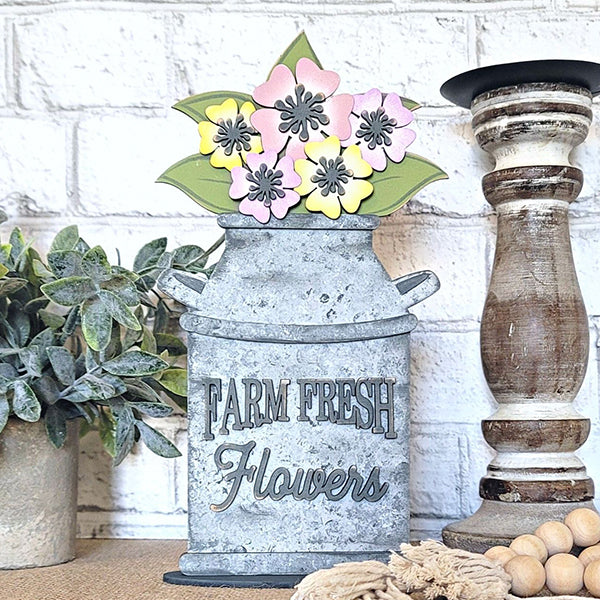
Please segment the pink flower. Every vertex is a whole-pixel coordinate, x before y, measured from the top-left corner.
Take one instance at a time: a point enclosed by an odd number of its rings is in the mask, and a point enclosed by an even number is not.
[[[264,149],[279,152],[287,145],[286,154],[294,160],[305,157],[304,147],[307,142],[323,140],[327,136],[336,136],[342,140],[348,138],[352,132],[349,119],[353,104],[353,97],[348,94],[333,95],[340,82],[340,78],[335,72],[323,70],[308,58],[301,58],[296,64],[295,77],[287,66],[280,64],[274,68],[267,82],[257,87],[252,95],[257,103],[267,108],[260,108],[250,116],[253,127],[260,132]]]
[[[342,142],[342,146],[359,145],[362,157],[377,171],[383,171],[386,167],[387,161],[386,157],[397,163],[401,162],[405,155],[406,149],[414,140],[416,136],[414,131],[405,127],[414,119],[412,112],[403,105],[399,96],[393,93],[387,94],[384,100],[381,91],[375,88],[364,94],[354,96],[354,105],[350,119],[352,127],[352,134]]]
[[[231,172],[232,182],[229,192],[231,199],[242,200],[239,206],[239,210],[242,214],[254,216],[261,223],[267,223],[272,213],[277,219],[283,219],[291,207],[297,204],[300,200],[299,194],[292,189],[301,184],[301,178],[294,170],[294,162],[288,155],[277,161],[277,152],[270,150],[261,153],[249,153],[246,158],[247,167],[239,166],[233,168]]]

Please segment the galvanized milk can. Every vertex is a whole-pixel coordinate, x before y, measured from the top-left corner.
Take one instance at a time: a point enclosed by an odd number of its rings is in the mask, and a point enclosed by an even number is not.
[[[227,214],[217,220],[226,231],[226,249],[210,280],[171,269],[158,282],[161,289],[189,308],[180,320],[189,342],[189,548],[179,561],[183,575],[303,574],[347,560],[382,559],[409,536],[409,334],[418,321],[407,309],[436,292],[440,284],[434,273],[425,270],[392,281],[372,250],[372,233],[379,223],[379,217],[344,215],[334,221],[320,215],[289,215],[283,222],[273,218],[266,226],[241,214]]]

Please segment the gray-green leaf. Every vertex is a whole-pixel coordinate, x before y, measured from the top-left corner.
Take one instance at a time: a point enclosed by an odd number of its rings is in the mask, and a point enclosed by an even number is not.
[[[156,239],[146,244],[140,249],[135,258],[133,267],[134,271],[139,273],[140,271],[156,264],[166,248],[167,244],[167,237]]]
[[[115,320],[129,329],[140,330],[141,326],[134,314],[124,301],[119,298],[116,294],[106,290],[99,290],[97,293],[98,297],[110,314]]]
[[[57,448],[61,448],[65,442],[67,434],[67,425],[64,413],[55,405],[52,405],[47,408],[45,416],[45,426],[47,434],[52,444]]]
[[[143,422],[144,421],[137,420],[135,424],[140,433],[142,439],[148,448],[157,455],[167,458],[172,458],[181,456],[181,454],[174,444],[171,442],[163,435]]]
[[[157,418],[165,417],[170,415],[173,411],[172,407],[168,405],[161,402],[143,402],[139,402],[131,403],[131,407],[136,410],[147,416]]]
[[[187,396],[187,373],[186,369],[176,368],[171,368],[164,371],[159,381],[163,387],[177,395],[182,396]]]
[[[82,266],[82,256],[77,252],[73,250],[50,252],[47,257],[48,263],[56,277],[60,278],[83,275]]]
[[[89,300],[84,303],[81,311],[82,321],[82,331],[85,339],[92,350],[99,351],[107,347],[110,341],[112,322],[111,314],[99,298],[94,298],[93,300]]]
[[[79,239],[78,227],[74,224],[63,229],[57,234],[52,243],[50,250],[50,252],[70,250],[73,250]]]
[[[73,357],[67,348],[63,347],[51,346],[46,349],[52,368],[58,380],[64,385],[70,386],[75,381],[75,362]]]
[[[16,416],[25,421],[31,422],[35,422],[39,420],[41,415],[41,405],[30,386],[23,380],[16,380],[13,384],[13,410]]]
[[[126,376],[140,376],[151,375],[167,368],[168,364],[159,357],[149,353],[137,350],[126,352],[102,365],[105,370],[113,375]]]
[[[10,407],[5,393],[0,393],[0,433],[2,432],[7,423],[10,412]]]
[[[90,277],[73,276],[64,278],[42,285],[40,289],[48,298],[57,304],[67,306],[71,306],[79,304],[94,295],[96,291],[93,281]]]
[[[111,279],[101,283],[102,289],[110,291],[116,295],[128,306],[133,307],[137,306],[140,302],[139,294],[135,285],[126,275],[122,274],[112,275]]]
[[[28,375],[35,377],[41,377],[42,375],[43,366],[40,354],[40,348],[36,345],[32,345],[28,347],[20,350],[19,355],[28,372]]]
[[[95,246],[86,252],[82,260],[82,270],[95,281],[103,281],[109,278],[111,274],[110,264],[104,251],[100,246]]]
[[[119,395],[117,391],[112,385],[98,377],[88,374],[86,374],[75,384],[74,389],[89,399],[98,400],[106,400]]]

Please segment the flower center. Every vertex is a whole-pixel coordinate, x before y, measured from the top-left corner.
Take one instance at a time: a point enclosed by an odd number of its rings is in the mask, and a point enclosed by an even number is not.
[[[311,177],[311,181],[317,184],[321,191],[322,196],[326,196],[330,193],[341,195],[345,195],[345,190],[342,184],[346,184],[353,175],[352,171],[347,169],[340,155],[334,159],[327,159],[323,156],[319,160],[320,167],[316,169],[316,174]]]
[[[363,138],[368,144],[369,149],[373,150],[377,146],[384,145],[389,146],[393,143],[389,136],[398,122],[395,119],[388,117],[382,107],[378,107],[376,111],[369,112],[365,110],[361,114],[363,121],[360,125],[360,129],[355,133],[358,138]]]
[[[250,136],[257,133],[252,128],[248,126],[244,119],[243,115],[238,114],[233,122],[231,119],[219,119],[217,123],[218,127],[217,133],[212,140],[223,147],[226,155],[230,156],[234,150],[239,153],[243,150],[247,151],[251,151]]]
[[[330,119],[323,113],[324,109],[323,104],[325,100],[325,96],[321,93],[313,95],[310,91],[306,91],[303,84],[298,84],[295,88],[295,99],[290,94],[284,100],[277,100],[274,105],[281,113],[281,122],[279,125],[279,131],[283,133],[289,133],[298,134],[301,141],[306,142],[309,138],[309,129],[318,130],[320,126],[327,125]]]
[[[257,200],[263,203],[266,207],[270,207],[276,198],[284,198],[285,192],[281,189],[283,173],[280,169],[275,171],[263,163],[258,170],[246,175],[246,179],[251,182],[250,190],[248,196],[251,201]]]

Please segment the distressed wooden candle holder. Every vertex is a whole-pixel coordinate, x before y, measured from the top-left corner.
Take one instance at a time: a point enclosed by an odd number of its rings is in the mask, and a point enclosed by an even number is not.
[[[497,242],[492,274],[481,323],[481,354],[485,377],[500,408],[482,424],[484,438],[498,452],[480,483],[481,508],[466,520],[448,525],[442,534],[447,545],[482,552],[493,545],[507,544],[518,535],[534,531],[544,520],[561,519],[576,507],[593,507],[594,486],[582,462],[573,454],[587,440],[591,422],[577,413],[571,405],[584,379],[588,359],[589,337],[587,316],[576,275],[569,235],[568,206],[580,193],[584,174],[567,159],[572,149],[585,140],[592,118],[592,96],[600,90],[600,65],[578,61],[538,61],[478,69],[455,77],[442,87],[442,94],[459,105],[470,106],[473,116],[473,128],[478,144],[496,159],[495,169],[483,178],[483,194],[497,212]]]

